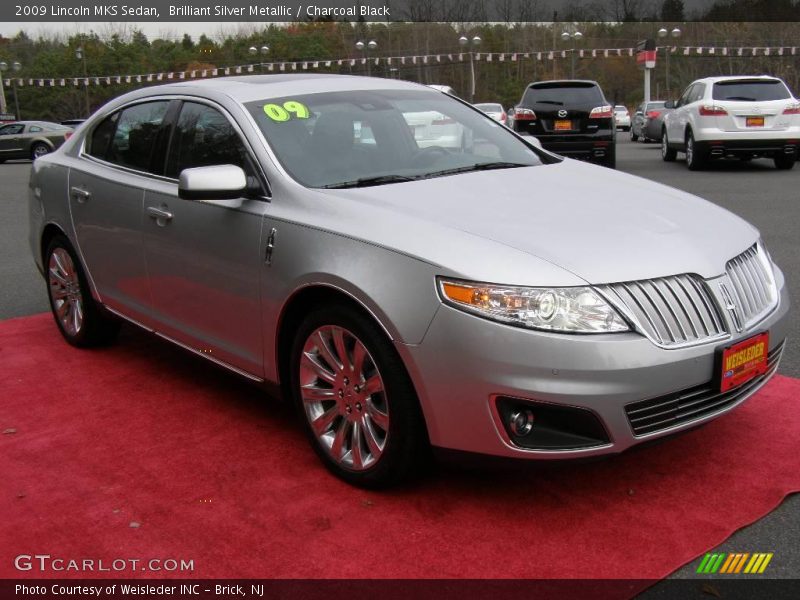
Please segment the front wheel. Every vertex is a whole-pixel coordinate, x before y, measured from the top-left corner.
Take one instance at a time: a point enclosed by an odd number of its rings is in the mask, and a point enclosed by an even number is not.
[[[331,472],[351,484],[368,488],[385,487],[409,478],[427,446],[424,422],[413,385],[397,352],[380,328],[367,316],[346,306],[335,305],[312,311],[299,326],[292,348],[290,381],[293,399],[303,419],[306,432],[316,453]]]
[[[68,239],[62,235],[57,235],[50,241],[45,254],[46,273],[51,310],[59,330],[67,342],[78,347],[89,347],[110,343],[116,336],[120,327],[119,320],[103,313],[102,309],[92,298],[84,272]]]

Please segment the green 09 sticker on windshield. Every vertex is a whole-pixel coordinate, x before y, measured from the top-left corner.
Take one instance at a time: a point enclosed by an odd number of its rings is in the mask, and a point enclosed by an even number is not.
[[[281,104],[271,103],[263,105],[264,114],[272,120],[276,122],[283,122],[288,121],[293,118],[300,119],[305,119],[309,118],[310,114],[309,108],[299,101],[290,100]]]

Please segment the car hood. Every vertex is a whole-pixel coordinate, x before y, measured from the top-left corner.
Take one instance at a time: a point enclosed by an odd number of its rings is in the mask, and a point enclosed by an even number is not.
[[[457,258],[465,253],[458,245],[476,237],[492,245],[480,245],[482,253],[492,246],[504,246],[551,263],[592,284],[637,280],[692,272],[707,278],[724,273],[725,263],[758,240],[758,231],[742,219],[716,205],[682,191],[613,170],[567,159],[560,163],[546,166],[478,172],[368,188],[324,191],[323,195],[336,197],[339,215],[346,221],[374,225],[358,228],[360,238],[368,231],[384,232],[371,241],[447,266],[458,265],[458,270],[469,276],[468,268]]]

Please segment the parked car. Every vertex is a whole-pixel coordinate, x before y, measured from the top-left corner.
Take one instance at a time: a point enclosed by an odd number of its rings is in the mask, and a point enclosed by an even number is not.
[[[627,107],[622,105],[618,105],[614,107],[614,118],[616,127],[625,131],[629,131],[631,127],[631,117]]]
[[[505,125],[507,121],[507,115],[501,104],[497,103],[479,103],[473,105],[478,109],[485,113],[493,119]]]
[[[658,118],[664,110],[665,101],[659,100],[640,104],[636,109],[632,121],[630,132],[632,141],[640,140],[646,143],[650,141],[660,141],[660,133],[654,137],[648,137],[647,125],[650,121]]]
[[[0,163],[13,159],[35,159],[51,152],[62,145],[72,132],[72,128],[55,123],[40,121],[20,121],[0,126]]]
[[[733,157],[748,159],[758,157],[772,158],[777,169],[791,169],[795,164],[800,143],[800,105],[781,79],[768,76],[725,76],[699,79],[688,86],[678,101],[666,105],[676,109],[666,116],[661,134],[663,160],[674,161],[678,152],[685,152],[687,165],[690,170],[702,169],[709,160]]]
[[[659,142],[665,116],[675,109],[669,108],[665,107],[649,110],[645,116],[642,138],[640,138],[642,142],[647,143],[651,141]]]
[[[243,377],[282,391],[294,402],[313,448],[327,467],[346,481],[363,486],[388,485],[413,474],[429,446],[509,458],[552,460],[615,454],[638,444],[695,427],[734,409],[759,389],[777,369],[788,327],[789,298],[782,272],[774,265],[755,228],[726,210],[675,189],[548,153],[455,99],[414,83],[376,78],[301,74],[223,78],[146,87],[110,100],[55,153],[34,160],[29,188],[30,248],[44,278],[55,322],[67,343],[82,347],[110,342],[123,318]],[[441,113],[465,130],[467,143],[457,149],[417,145],[405,114]],[[576,95],[597,96],[585,88]]]
[[[616,164],[615,142],[616,138],[616,129],[612,107],[605,97],[599,85],[593,81],[569,80],[558,80],[532,83],[526,89],[520,102],[514,112],[513,127],[515,131],[537,137],[545,149],[567,156],[585,159],[613,168]]]

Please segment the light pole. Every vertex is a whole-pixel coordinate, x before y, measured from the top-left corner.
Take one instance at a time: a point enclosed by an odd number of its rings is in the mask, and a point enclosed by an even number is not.
[[[259,69],[263,74],[263,62],[261,62],[265,56],[269,53],[270,49],[268,45],[264,44],[259,48],[255,46],[251,46],[248,51],[251,56],[255,56],[260,54],[261,59],[258,64],[259,64]]]
[[[462,35],[459,39],[460,46],[465,47],[470,47],[469,53],[470,63],[470,102],[473,103],[476,89],[476,78],[474,58],[474,52],[473,48],[478,48],[482,42],[481,38],[476,35],[470,39],[467,37]]]
[[[85,103],[86,116],[87,118],[91,115],[89,92],[89,84],[85,51],[81,45],[75,50],[75,55],[77,59],[82,61],[84,79]]]
[[[580,42],[583,38],[583,34],[579,31],[570,32],[565,30],[561,35],[562,40],[566,42],[572,40],[576,42]],[[571,79],[575,79],[575,49],[573,43],[573,47],[569,49],[571,57]]]
[[[670,46],[665,47],[665,48],[666,84],[666,98],[671,99],[670,63],[670,58],[671,50]],[[681,36],[682,32],[679,28],[675,27],[670,31],[663,27],[658,30],[658,38],[665,38],[668,34],[673,38],[677,38]]]
[[[5,91],[2,86],[3,85],[2,81],[5,71],[9,69],[9,65],[4,61],[0,63],[0,102],[2,103],[0,107],[0,112],[5,113],[7,108],[5,98]],[[11,77],[12,84],[13,96],[15,108],[15,120],[21,120],[17,93],[17,81],[16,77]],[[10,66],[10,67],[14,73],[19,72],[23,66],[19,61],[14,61]]]
[[[369,57],[369,52],[376,50],[378,46],[377,42],[375,40],[371,40],[366,43],[360,40],[355,43],[355,48],[362,53],[362,57],[366,60],[367,69],[367,76],[371,76],[371,61]]]

